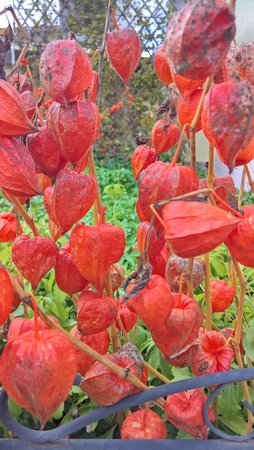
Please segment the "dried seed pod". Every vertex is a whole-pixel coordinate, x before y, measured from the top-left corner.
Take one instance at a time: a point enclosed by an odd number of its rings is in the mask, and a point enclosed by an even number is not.
[[[157,50],[154,59],[154,68],[155,72],[158,77],[166,87],[171,83],[173,82],[171,71],[166,58],[166,54],[165,50],[164,45],[161,45]]]
[[[174,201],[167,204],[163,209],[162,215],[165,226],[165,238],[169,243],[176,255],[184,258],[195,257],[212,250],[224,241],[237,226],[242,220],[215,206],[203,203],[195,202]]]
[[[235,295],[235,291],[233,287],[228,284],[228,283],[222,280],[213,280],[210,282],[211,290],[211,296],[212,308],[213,312],[222,312],[224,311],[233,303]]]
[[[169,284],[173,292],[178,292],[179,290],[181,276],[185,273],[186,275],[182,281],[182,292],[186,294],[188,289],[187,287],[186,278],[188,275],[188,259],[179,257],[175,255],[171,255],[168,259],[166,269],[166,276]],[[204,263],[201,259],[195,258],[193,262],[193,266],[192,279],[194,289],[200,285],[204,277]]]
[[[226,341],[224,337],[220,332],[214,331],[210,331],[200,335],[192,346],[189,352],[189,364],[194,376],[206,375],[208,374],[230,370],[231,366],[232,359],[234,355],[234,352],[232,348]]]
[[[231,172],[235,166],[235,161],[241,151],[245,149],[253,138],[254,132],[254,88],[248,83],[244,81],[239,83],[227,82],[214,85],[205,97],[202,112],[202,126],[204,133],[211,144],[218,149],[218,153],[229,168]]]
[[[137,321],[138,317],[138,315],[134,312],[130,310],[126,304],[121,305],[121,301],[120,299],[118,314],[120,317],[123,326],[126,332],[129,333],[135,325]],[[121,330],[121,328],[116,318],[116,326],[118,330]]]
[[[205,79],[199,80],[194,80],[186,78],[178,74],[176,74],[172,73],[173,81],[176,86],[180,92],[184,97],[188,97],[197,89],[202,86],[202,85],[205,81]]]
[[[24,107],[24,109],[29,119],[32,119],[36,110],[37,103],[35,98],[32,92],[28,90],[20,94],[21,99]]]
[[[0,136],[0,186],[7,191],[7,192],[16,196],[24,196],[26,197],[41,194],[37,184],[37,181],[34,162],[29,152],[22,142],[15,140],[17,139]]]
[[[202,95],[203,89],[198,89],[193,92],[187,97],[182,96],[184,95],[179,95],[178,100],[177,108],[179,121],[182,127],[186,124],[191,124],[196,112],[200,99]],[[197,125],[195,129],[195,133],[196,132],[200,131],[202,127],[201,122],[201,118],[200,118]],[[189,127],[187,127],[186,132],[186,133],[189,138]]]
[[[15,73],[15,74],[11,76],[10,80],[12,84],[12,85],[16,86],[19,93],[20,94],[28,90],[31,92],[33,92],[33,85],[30,79],[25,75],[18,72]]]
[[[45,126],[38,129],[38,132],[28,135],[27,140],[27,146],[37,168],[42,172],[54,179],[60,170],[63,169],[67,162],[64,158],[60,152],[60,148],[59,144],[55,141],[49,133],[46,126]]]
[[[88,175],[77,174],[77,173],[68,171],[67,169],[63,169],[59,173],[53,188],[47,188],[44,195],[44,203],[47,212],[53,221],[60,227],[62,234],[66,233],[78,221],[83,218],[93,205],[96,195],[96,186],[94,178]],[[67,210],[69,214],[65,214]]]
[[[123,423],[121,430],[121,435],[122,439],[165,439],[167,435],[167,429],[160,416],[148,408],[144,408],[146,409],[139,410],[133,413],[128,414],[126,418]]]
[[[145,145],[139,145],[135,150],[132,155],[132,167],[134,175],[135,180],[137,180],[141,172],[148,167],[148,166],[156,161],[156,154],[153,149]]]
[[[152,227],[151,232],[150,241],[148,247],[148,255],[149,259],[153,259],[154,258],[160,253],[163,248],[165,244],[165,242],[164,233],[156,229],[156,227]],[[145,252],[150,227],[150,223],[148,222],[141,222],[138,227],[137,232],[137,245],[139,250],[141,254]]]
[[[16,338],[21,335],[32,331],[34,332],[35,330],[35,323],[34,319],[27,319],[20,317],[16,317],[11,323],[9,328],[7,337],[7,341],[9,341],[12,339]],[[38,317],[37,325],[39,330],[43,330],[50,329],[50,327]],[[58,319],[54,316],[50,316],[50,319],[54,321],[55,323],[59,323]]]
[[[77,318],[77,326],[79,331],[84,335],[89,335],[101,332],[108,328],[115,321],[118,311],[118,304],[116,300],[108,296],[103,295],[100,297],[94,292],[86,290],[80,295],[78,299]]]
[[[87,89],[92,84],[92,67],[87,55],[83,48],[78,44],[76,40],[57,40],[49,43],[42,54],[40,60],[39,73],[40,71],[40,79],[45,92],[54,100],[60,103],[66,104],[66,102],[70,102],[76,99],[76,97]]]
[[[153,275],[148,283],[145,288],[141,290],[138,294],[128,299],[126,303],[129,308],[137,314],[145,323],[152,331],[155,328],[162,327],[164,323],[170,315],[172,310],[172,298],[170,289],[166,281],[161,277],[157,275]]]
[[[97,138],[100,125],[100,117],[98,107],[93,103],[87,100],[82,101],[78,100],[66,106],[61,105],[58,103],[54,102],[50,108],[47,115],[47,127],[49,132],[58,143],[60,148],[60,151],[65,160],[77,164],[82,157],[86,156],[91,146]]]
[[[139,197],[138,198],[139,205],[143,215],[145,216],[145,220],[150,221],[152,213],[150,205],[165,199],[169,199],[198,189],[198,178],[196,172],[191,167],[178,165],[173,165],[170,163],[164,163],[159,161],[150,165],[143,173],[140,183]],[[155,221],[156,225],[158,224],[157,218]]]
[[[165,317],[164,322],[161,322],[161,325],[153,328],[152,331],[152,336],[157,346],[165,356],[167,358],[178,353],[190,344],[197,335],[203,320],[203,315],[201,306],[197,301],[183,294],[179,295],[175,293],[172,293],[173,304],[172,313]]]
[[[243,219],[224,241],[228,248],[233,258],[240,263],[248,267],[254,267],[254,232],[253,227],[254,209],[254,205],[249,205],[242,208],[243,214]]]
[[[32,132],[36,130],[36,128],[29,119],[26,113],[22,100],[17,92],[12,85],[7,82],[3,80],[0,80],[0,102],[1,106],[0,115],[0,135],[12,137],[18,136],[25,135]]]
[[[37,236],[32,238],[23,234],[15,240],[12,247],[12,260],[26,280],[27,279],[31,284],[34,291],[36,289],[38,284],[45,274],[55,265],[58,254],[58,248],[52,239],[48,237]]]
[[[98,225],[94,226],[79,225],[71,232],[70,241],[71,252],[74,263],[83,277],[87,279],[97,290],[102,294],[106,275],[111,265],[119,260],[123,254],[125,246],[125,234],[121,228],[107,223],[102,224],[98,223]]]
[[[21,224],[17,225],[16,220],[16,215],[10,212],[3,212],[1,213],[0,214],[0,242],[8,242],[12,241],[16,238],[17,234],[17,227],[18,229],[19,234],[22,234],[22,229]]]
[[[140,39],[137,34],[135,30],[129,29],[121,29],[107,34],[106,41],[106,53],[113,68],[123,81],[127,85],[132,75],[136,69],[139,63],[141,56],[142,49],[142,45]]]
[[[87,287],[88,283],[87,281],[79,272],[73,261],[69,244],[65,244],[59,251],[55,267],[55,274],[56,282],[58,286],[62,291],[67,293],[71,295],[83,290]]]
[[[165,410],[168,421],[172,423],[177,428],[183,432],[190,434],[196,438],[206,439],[207,437],[208,429],[203,417],[203,409],[208,397],[199,389],[195,389],[167,396],[165,407]],[[215,416],[211,407],[209,405],[208,416],[211,421],[215,420]]]
[[[80,386],[81,389],[85,391],[90,398],[103,406],[111,405],[130,395],[137,393],[140,391],[127,380],[119,377],[109,369],[99,362],[96,362],[87,372]],[[121,354],[113,354],[107,356],[109,360],[113,362],[121,368],[125,369],[126,372],[138,377],[135,362],[130,358]]]
[[[10,340],[7,344],[1,356],[1,383],[11,399],[24,408],[40,420],[42,429],[47,421],[66,398],[72,386],[76,373],[77,368],[75,351],[71,344],[62,334],[52,330],[44,330],[39,332],[40,338],[38,341],[33,332]]]
[[[176,125],[165,120],[158,120],[154,125],[152,131],[152,135],[151,139],[155,149],[156,154],[159,155],[171,149],[178,141],[180,134],[180,128]]]
[[[245,43],[238,45],[235,44],[230,46],[229,50],[226,57],[226,63],[229,74],[232,81],[237,82],[245,80],[249,82],[250,84],[254,85],[254,43],[253,41]]]
[[[136,370],[139,377],[139,379],[142,375],[144,370],[144,361],[142,356],[138,349],[133,343],[129,342],[128,342],[120,348],[117,352],[119,354],[125,355],[126,356],[134,361],[136,366]]]
[[[236,33],[235,16],[231,11],[226,2],[222,0],[191,0],[177,13],[172,18],[169,22],[165,43],[165,47],[167,59],[172,71],[187,78],[198,80],[204,79],[213,74],[219,69],[233,39]]]
[[[14,292],[10,277],[7,271],[0,267],[0,325],[4,325],[3,324],[7,319],[11,311],[12,306],[14,299]]]

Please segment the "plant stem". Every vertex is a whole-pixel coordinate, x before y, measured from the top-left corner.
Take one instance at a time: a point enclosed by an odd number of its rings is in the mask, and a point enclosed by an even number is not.
[[[230,0],[230,2],[229,6],[232,12],[235,12],[236,2],[236,0]]]
[[[112,4],[111,0],[108,0],[107,12],[105,24],[102,44],[100,48],[99,60],[98,69],[99,85],[97,95],[98,102],[100,100],[101,84],[102,80],[103,60],[105,50],[106,42],[106,38],[108,33],[110,20]]]
[[[12,203],[17,209],[23,218],[32,231],[35,237],[40,235],[39,231],[34,222],[34,220],[25,210],[20,202],[18,198],[4,191],[4,195],[8,201]]]
[[[193,279],[193,274],[194,258],[192,257],[188,259],[188,272],[186,278],[186,282],[188,290],[188,295],[192,298],[194,298]]]
[[[247,175],[248,181],[252,191],[254,192],[254,183],[251,176],[249,168],[247,164],[245,164],[244,167],[245,170]]]
[[[196,134],[194,130],[190,131],[190,156],[191,166],[196,172]]]
[[[212,328],[212,309],[211,296],[210,275],[210,262],[209,253],[204,254],[205,275],[205,291],[206,311],[206,330],[211,332]]]
[[[181,133],[177,148],[175,152],[174,156],[171,162],[171,165],[174,166],[177,162],[181,148],[182,143],[185,133],[186,127],[190,125],[186,123],[183,127]]]
[[[209,90],[213,79],[212,75],[211,77],[208,77],[205,83],[202,94],[200,98],[196,112],[192,121],[190,125],[190,132],[194,130],[196,130],[195,129],[197,125],[201,114],[203,102],[205,96]]]

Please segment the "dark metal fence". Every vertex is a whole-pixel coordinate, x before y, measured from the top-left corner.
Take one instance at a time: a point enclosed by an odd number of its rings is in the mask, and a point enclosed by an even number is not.
[[[3,391],[0,397],[0,418],[6,428],[24,441],[21,445],[19,441],[16,441],[17,446],[4,446],[7,440],[0,440],[0,448],[29,448],[28,443],[26,447],[22,447],[25,441],[30,443],[37,444],[32,448],[44,448],[40,446],[46,445],[55,449],[59,448],[78,449],[85,445],[89,448],[94,449],[100,448],[105,449],[108,444],[114,449],[129,447],[133,450],[145,448],[154,448],[155,443],[151,440],[147,441],[123,441],[119,440],[111,441],[90,440],[64,440],[62,439],[78,431],[88,425],[94,422],[121,411],[156,399],[162,397],[192,389],[207,387],[218,385],[209,396],[203,411],[204,419],[209,428],[213,432],[215,436],[224,439],[225,441],[213,439],[203,440],[188,440],[180,441],[174,440],[156,441],[156,449],[179,449],[183,450],[187,449],[204,450],[229,449],[240,450],[240,444],[244,441],[250,441],[244,443],[245,449],[254,448],[254,431],[244,436],[230,435],[217,429],[210,421],[208,417],[208,410],[209,406],[215,397],[223,390],[226,385],[243,381],[248,381],[254,378],[254,368],[249,369],[241,369],[202,376],[162,385],[153,389],[144,391],[140,393],[126,398],[111,406],[99,408],[53,430],[43,431],[31,430],[16,422],[11,415],[8,408],[8,395]],[[254,414],[254,408],[245,401],[245,406]],[[80,383],[80,378],[78,375],[76,379],[76,384]]]

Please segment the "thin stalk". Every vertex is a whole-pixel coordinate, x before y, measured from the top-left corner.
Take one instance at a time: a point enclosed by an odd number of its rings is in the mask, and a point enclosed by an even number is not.
[[[245,170],[247,175],[248,181],[252,191],[254,192],[254,183],[251,176],[249,168],[247,164],[245,164],[244,167]]]
[[[239,210],[241,209],[242,197],[243,196],[245,180],[246,176],[246,171],[244,166],[242,174],[240,189],[239,192],[238,201],[237,205]]]
[[[229,5],[232,12],[235,12],[236,2],[236,0],[230,0],[230,4]]]
[[[211,296],[210,275],[210,262],[209,253],[204,254],[205,275],[205,291],[206,311],[206,330],[211,332],[212,328],[212,309]]]
[[[244,303],[247,284],[239,263],[233,259],[233,261],[237,274],[240,284],[240,296],[238,304],[237,317],[236,321],[235,342],[235,353],[237,362],[240,369],[244,369],[240,347],[242,331],[242,323],[243,319]],[[250,394],[249,393],[247,381],[243,381],[243,387],[245,400],[251,404]],[[248,421],[247,434],[252,430],[253,421],[253,417],[251,412],[247,410],[248,417]]]
[[[175,152],[174,156],[171,162],[172,166],[174,166],[177,162],[181,148],[181,147],[185,133],[187,126],[189,126],[190,125],[186,123],[183,127],[181,133],[177,148]]]
[[[190,131],[190,158],[191,166],[196,172],[196,135],[195,131]]]
[[[201,113],[202,109],[203,101],[205,96],[209,90],[213,79],[212,75],[211,77],[207,78],[207,79],[204,86],[202,94],[200,98],[198,106],[196,112],[192,121],[190,125],[190,131],[195,130],[196,127],[200,118]]]
[[[112,4],[111,0],[108,0],[107,12],[105,24],[104,29],[103,39],[102,44],[100,48],[99,61],[98,67],[99,85],[97,94],[97,98],[99,101],[100,97],[101,85],[102,80],[103,60],[106,44],[106,38],[108,33],[110,21],[111,12]]]
[[[16,208],[24,219],[25,221],[32,231],[35,237],[40,235],[39,231],[34,222],[34,220],[25,210],[20,202],[17,197],[16,197],[11,194],[4,191],[4,195],[8,201],[12,203]]]
[[[76,307],[77,309],[78,305],[78,298],[76,294],[72,294],[72,300],[74,304]]]
[[[145,361],[144,360],[144,365],[149,371],[150,372],[163,382],[163,383],[168,384],[171,382],[169,379],[159,372],[148,363]]]
[[[188,291],[188,295],[192,298],[194,298],[193,280],[193,274],[194,258],[192,257],[188,259],[188,271],[186,279],[186,282]]]

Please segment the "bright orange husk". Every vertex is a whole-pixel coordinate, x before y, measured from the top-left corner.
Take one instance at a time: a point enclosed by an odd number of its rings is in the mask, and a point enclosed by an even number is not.
[[[169,243],[176,254],[181,257],[186,258],[197,256],[212,250],[224,241],[242,220],[217,207],[205,203],[197,202],[174,201],[167,204],[163,209],[162,216],[165,227],[165,238]]]

